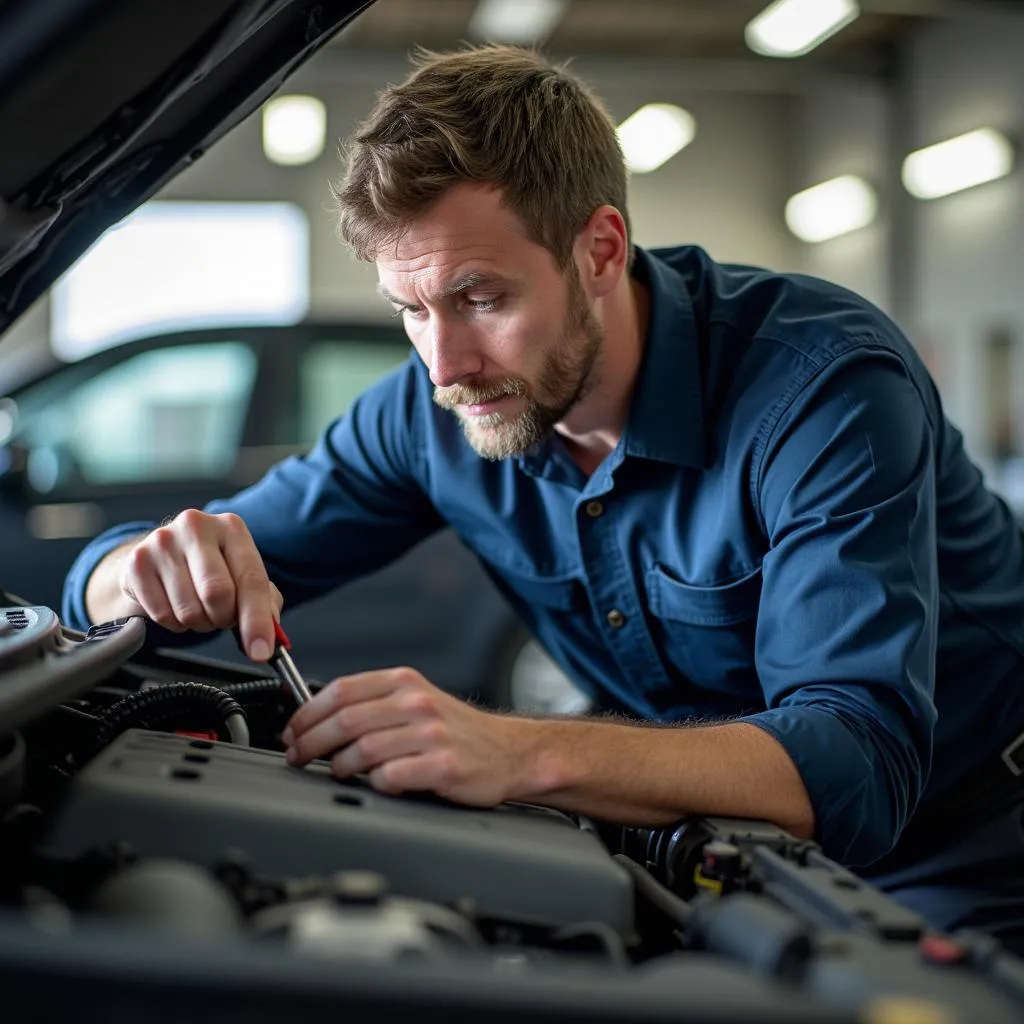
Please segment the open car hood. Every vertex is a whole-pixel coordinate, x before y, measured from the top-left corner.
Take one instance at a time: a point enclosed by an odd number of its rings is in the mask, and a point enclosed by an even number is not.
[[[0,4],[0,334],[109,227],[140,205],[261,104],[305,61],[373,0],[180,0],[169,3],[140,3],[136,0],[11,0]]]

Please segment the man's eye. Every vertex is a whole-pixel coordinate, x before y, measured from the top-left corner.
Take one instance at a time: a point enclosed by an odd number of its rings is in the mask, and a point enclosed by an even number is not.
[[[494,309],[497,303],[497,298],[477,299],[466,298],[466,304],[475,311],[490,311]]]
[[[393,318],[398,318],[406,314],[416,317],[423,312],[423,307],[416,305],[404,305],[395,309],[393,313]]]

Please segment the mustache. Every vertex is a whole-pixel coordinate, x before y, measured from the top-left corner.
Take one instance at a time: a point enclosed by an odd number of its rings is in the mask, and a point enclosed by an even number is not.
[[[506,378],[499,382],[462,385],[457,384],[446,387],[434,387],[434,402],[443,409],[452,409],[457,406],[479,404],[506,396],[526,395],[527,391],[525,382],[517,378]]]

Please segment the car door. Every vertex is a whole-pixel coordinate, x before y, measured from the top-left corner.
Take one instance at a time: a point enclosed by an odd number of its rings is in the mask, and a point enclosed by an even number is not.
[[[109,526],[131,520],[159,520],[186,507],[198,506],[246,482],[260,471],[244,459],[264,420],[253,416],[257,397],[267,406],[260,355],[267,348],[256,333],[193,332],[129,344],[62,368],[7,398],[13,424],[5,451],[8,461],[16,461],[0,479],[0,585],[31,602],[58,608],[64,575],[87,540]]]

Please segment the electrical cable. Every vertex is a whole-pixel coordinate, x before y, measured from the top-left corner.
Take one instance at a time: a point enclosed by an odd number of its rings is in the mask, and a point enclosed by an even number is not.
[[[243,711],[239,707],[239,711],[229,714],[225,720],[225,726],[228,731],[230,742],[236,745],[243,746],[249,746],[250,742],[250,736],[246,719]]]
[[[66,705],[59,705],[56,709],[56,711],[82,721],[86,721],[92,723],[98,723],[100,720],[100,716],[77,708]]]
[[[623,854],[614,854],[613,859],[623,867],[630,875],[638,892],[653,905],[681,927],[686,928],[690,923],[694,912],[686,902],[658,881],[638,863]]]
[[[247,703],[284,696],[285,692],[281,679],[276,678],[257,678],[245,681],[220,683],[218,688],[230,695],[241,703]]]
[[[174,721],[194,716],[199,712],[213,712],[218,719],[217,725],[227,732],[231,742],[247,746],[250,740],[246,717],[241,705],[229,694],[216,687],[194,682],[175,682],[160,687],[131,693],[98,715],[100,720],[94,740],[96,751],[103,749],[119,734],[129,728],[159,729]]]

